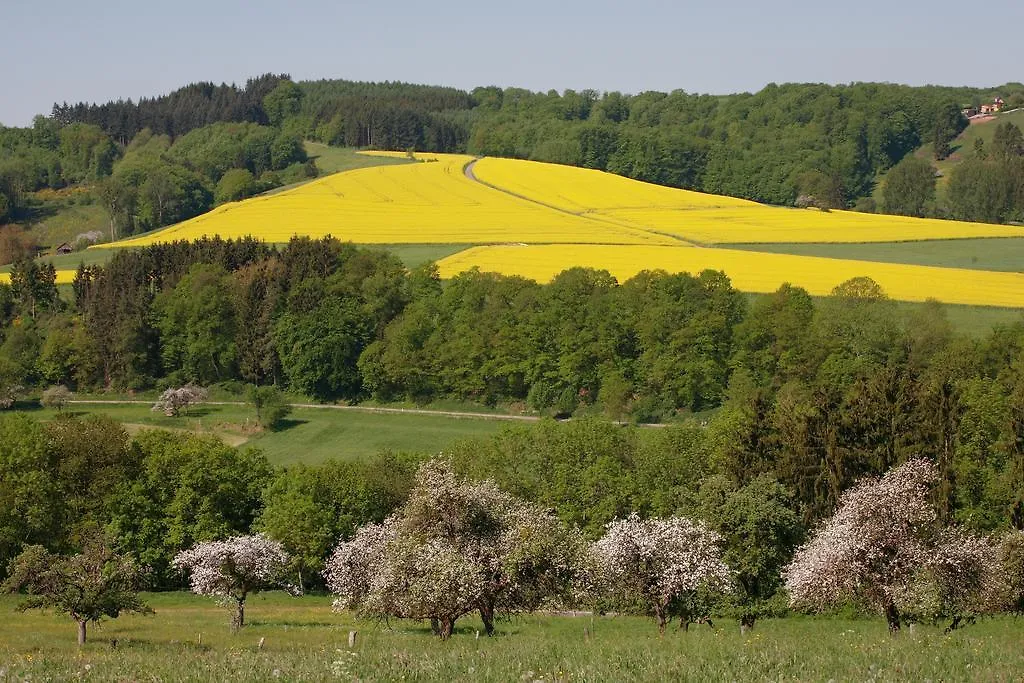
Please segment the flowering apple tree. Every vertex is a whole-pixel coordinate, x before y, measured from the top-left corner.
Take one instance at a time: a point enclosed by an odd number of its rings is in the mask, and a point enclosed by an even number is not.
[[[164,391],[153,406],[151,411],[162,412],[169,417],[175,416],[182,410],[187,411],[190,406],[207,400],[209,394],[205,388],[189,384],[178,388],[170,388]]]
[[[821,609],[852,601],[863,603],[885,614],[891,633],[899,631],[901,620],[952,618],[954,628],[965,615],[993,608],[1000,580],[999,557],[994,545],[987,539],[958,528],[941,529],[930,492],[939,475],[931,462],[920,459],[910,461],[877,478],[866,479],[845,492],[833,517],[825,521],[810,540],[799,548],[783,574],[792,606]]]
[[[569,530],[550,513],[501,491],[491,482],[460,481],[447,461],[435,460],[422,465],[407,504],[382,524],[361,527],[351,540],[340,543],[323,571],[329,588],[338,596],[334,606],[340,609],[355,609],[366,615],[428,620],[442,640],[451,636],[457,619],[474,611],[479,613],[487,633],[493,633],[495,614],[535,609],[543,602],[566,591],[575,574],[578,562],[586,553],[581,536]]]
[[[684,618],[689,618],[687,606],[695,601],[702,592],[729,592],[732,584],[732,572],[722,560],[721,537],[701,522],[681,517],[662,519],[641,519],[635,514],[608,524],[606,533],[594,546],[607,588],[612,595],[622,600],[640,604],[655,614],[661,634],[674,613],[679,613]]]
[[[290,559],[280,543],[260,534],[245,536],[236,536],[225,540],[200,543],[177,554],[172,563],[175,568],[190,573],[189,584],[195,594],[220,597],[226,605],[234,607],[235,611],[232,623],[235,628],[244,627],[244,609],[247,594],[273,588],[281,588],[295,595],[299,594],[298,589],[289,582],[285,576]]]

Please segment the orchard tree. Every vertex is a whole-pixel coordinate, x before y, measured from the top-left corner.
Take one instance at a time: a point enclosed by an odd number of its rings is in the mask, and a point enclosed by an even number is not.
[[[493,633],[496,614],[533,610],[549,598],[565,593],[579,575],[585,559],[585,546],[579,534],[566,528],[553,514],[501,491],[490,481],[474,482],[458,479],[447,461],[435,460],[420,466],[408,503],[382,524],[363,527],[348,541],[340,543],[323,571],[329,587],[338,597],[335,607],[354,609],[368,615],[429,620],[436,634],[444,640],[451,636],[458,618],[475,611],[479,613],[488,636]]]
[[[702,485],[700,495],[701,514],[722,537],[723,559],[734,571],[736,590],[733,597],[741,611],[741,628],[753,628],[756,620],[766,610],[766,603],[780,590],[782,582],[780,574],[804,534],[800,517],[796,511],[792,493],[771,477],[762,474],[740,488],[734,488],[719,477],[708,478]]]
[[[998,556],[988,541],[956,528],[940,529],[931,491],[938,478],[937,469],[931,462],[918,458],[893,469],[880,478],[866,478],[841,495],[837,512],[822,524],[809,542],[799,548],[783,575],[792,606],[823,609],[851,601],[861,602],[885,615],[891,634],[899,631],[902,619],[952,617],[954,628],[964,614],[986,610],[998,577]]]
[[[605,584],[611,594],[623,601],[642,605],[653,613],[658,622],[659,632],[663,634],[667,623],[675,613],[688,624],[699,609],[697,603],[702,593],[729,592],[733,579],[732,572],[722,559],[721,536],[699,521],[695,522],[683,517],[672,517],[665,519],[642,519],[635,514],[626,518],[614,521],[607,526],[607,532],[594,546]]]
[[[85,645],[88,622],[99,622],[104,617],[116,618],[123,612],[153,613],[137,595],[148,573],[129,556],[116,553],[101,534],[95,534],[86,540],[81,553],[69,556],[55,555],[38,545],[28,546],[10,565],[10,574],[3,586],[8,592],[25,591],[29,595],[18,607],[19,611],[51,608],[68,615],[78,624],[78,645]]]
[[[285,573],[291,560],[281,544],[260,534],[245,536],[238,536],[219,541],[200,543],[178,554],[171,564],[178,570],[190,572],[190,587],[193,592],[200,595],[217,596],[226,605],[235,608],[232,624],[235,629],[244,627],[244,610],[247,597],[251,593],[274,588],[281,588],[295,595],[301,594],[298,588],[286,581]]]
[[[40,403],[43,407],[58,409],[58,412],[62,413],[73,395],[66,385],[55,385],[43,391],[41,396]]]
[[[175,416],[183,410],[187,411],[191,406],[204,401],[208,398],[207,389],[190,384],[177,388],[169,388],[163,392],[151,409],[154,412],[162,412],[169,417]]]

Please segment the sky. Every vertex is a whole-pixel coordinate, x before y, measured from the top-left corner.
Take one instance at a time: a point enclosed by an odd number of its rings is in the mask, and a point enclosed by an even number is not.
[[[269,72],[290,74],[293,79],[387,80],[471,88],[483,85],[516,86],[535,90],[591,88],[600,91],[682,90],[718,94],[757,90],[769,83],[883,81],[899,83],[990,86],[1024,79],[1020,60],[1003,55],[1018,30],[1009,28],[1003,42],[998,28],[1024,26],[1024,1],[988,0],[983,19],[966,11],[962,0],[859,0],[840,4],[822,0],[729,1],[587,0],[463,0],[348,2],[341,0],[178,0],[171,2],[112,0],[0,0],[0,60],[5,76],[0,93],[0,124],[28,125],[35,114],[48,114],[54,102],[102,101],[163,94],[195,80],[244,84],[247,77]],[[979,22],[974,30],[964,30],[963,22]]]

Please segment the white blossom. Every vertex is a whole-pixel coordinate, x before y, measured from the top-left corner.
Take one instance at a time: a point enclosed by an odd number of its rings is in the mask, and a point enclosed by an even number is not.
[[[170,417],[176,416],[182,410],[187,410],[190,406],[207,400],[209,394],[205,388],[189,384],[178,388],[170,388],[164,391],[153,406],[152,411],[161,412]]]
[[[356,609],[367,615],[430,620],[442,638],[449,636],[457,618],[478,610],[488,633],[492,632],[494,613],[533,609],[570,586],[578,559],[585,555],[585,545],[577,533],[571,532],[552,514],[501,491],[493,482],[460,481],[446,461],[436,460],[424,464],[417,472],[416,484],[405,506],[382,524],[362,527],[351,540],[339,544],[323,571],[330,590],[337,595],[336,608]]]
[[[703,590],[727,592],[731,588],[732,572],[722,560],[721,537],[701,522],[681,517],[641,519],[634,513],[630,517],[610,523],[604,536],[594,546],[608,590],[621,599],[637,601],[653,611],[658,620],[659,629],[663,631],[673,604]]]
[[[898,630],[901,614],[932,618],[957,615],[983,609],[997,582],[995,549],[987,539],[956,528],[941,529],[931,496],[931,487],[939,478],[934,464],[920,459],[905,463],[880,477],[863,480],[842,495],[836,514],[821,525],[810,541],[798,549],[783,578],[793,606],[821,609],[851,601],[861,601],[885,614],[892,631]]]
[[[249,593],[271,588],[281,588],[298,595],[298,589],[285,579],[285,574],[290,558],[280,543],[261,534],[231,537],[225,540],[200,543],[176,555],[172,563],[175,568],[190,573],[189,582],[192,591],[200,595],[215,596],[236,607],[235,626],[244,626],[244,603]]]

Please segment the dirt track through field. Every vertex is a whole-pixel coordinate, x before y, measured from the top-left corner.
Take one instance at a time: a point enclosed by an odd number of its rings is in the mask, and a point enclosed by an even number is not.
[[[639,227],[626,225],[606,218],[598,217],[589,213],[581,213],[572,211],[539,201],[531,197],[513,192],[479,179],[474,172],[474,167],[479,158],[467,163],[463,169],[465,176],[470,180],[493,190],[524,201],[541,206],[550,210],[607,225],[611,225],[621,229],[637,230],[670,238],[675,241],[679,242],[681,246],[701,246],[701,245],[684,240],[677,235],[653,230],[645,226]]]

